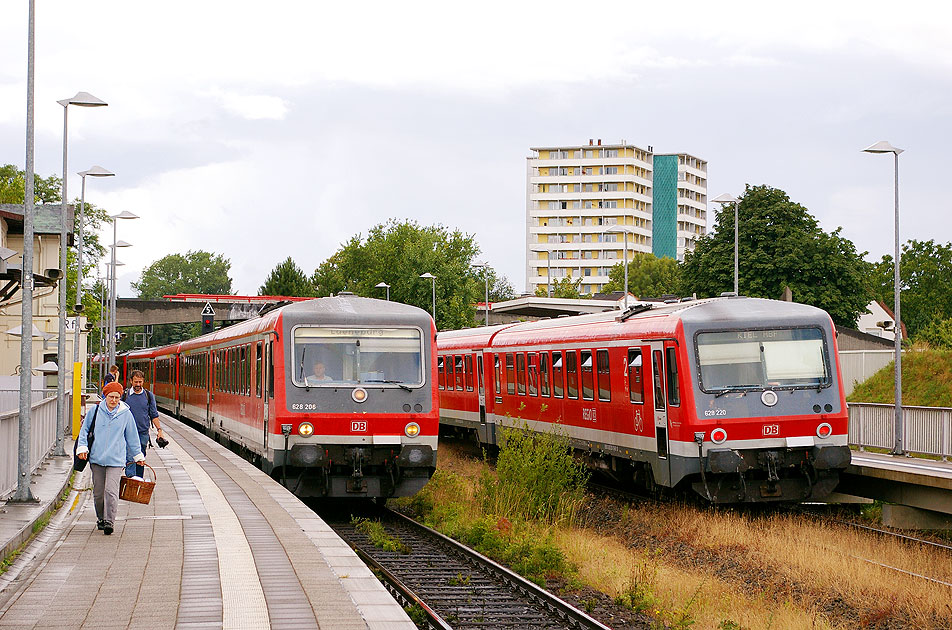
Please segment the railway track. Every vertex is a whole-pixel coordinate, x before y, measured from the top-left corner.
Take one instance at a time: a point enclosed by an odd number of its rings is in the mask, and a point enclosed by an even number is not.
[[[451,629],[608,629],[604,625],[527,580],[455,541],[392,511],[382,509],[372,514],[372,518],[379,521],[388,536],[403,544],[403,551],[386,551],[374,545],[369,536],[357,522],[339,515],[322,515],[328,523],[378,575],[400,602],[407,606],[417,605],[428,618],[429,627],[438,630]]]

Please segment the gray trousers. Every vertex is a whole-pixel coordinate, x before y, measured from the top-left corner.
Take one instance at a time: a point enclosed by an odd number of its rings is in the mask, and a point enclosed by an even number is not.
[[[119,485],[125,467],[106,467],[89,462],[92,474],[94,501],[97,518],[114,524],[119,500]]]

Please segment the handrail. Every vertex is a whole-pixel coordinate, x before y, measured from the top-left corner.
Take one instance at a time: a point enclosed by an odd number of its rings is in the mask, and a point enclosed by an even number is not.
[[[905,438],[904,449],[907,453],[937,456],[947,462],[952,454],[952,408],[902,405],[903,434]],[[849,403],[849,443],[858,447],[861,452],[866,448],[890,449],[894,446],[895,426],[894,405],[879,403]]]

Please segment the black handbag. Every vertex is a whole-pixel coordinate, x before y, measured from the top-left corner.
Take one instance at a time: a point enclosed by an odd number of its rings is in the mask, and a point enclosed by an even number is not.
[[[85,470],[89,460],[89,456],[95,437],[94,433],[96,417],[98,412],[98,403],[93,411],[93,415],[87,435],[87,446],[88,450],[86,459],[82,459],[78,457],[76,452],[78,447],[78,439],[74,442],[73,457],[74,462],[73,465],[74,470],[78,472]]]

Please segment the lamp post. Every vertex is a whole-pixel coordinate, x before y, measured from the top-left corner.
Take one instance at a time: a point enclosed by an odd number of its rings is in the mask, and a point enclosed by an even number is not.
[[[627,254],[628,250],[628,233],[634,233],[634,229],[626,225],[616,225],[605,230],[609,233],[624,233],[624,239],[623,261],[624,267],[624,310],[627,310],[628,306],[629,286],[629,279],[628,258]]]
[[[110,345],[108,340],[109,332],[112,328],[112,318],[111,303],[113,276],[113,269],[119,266],[125,266],[123,262],[116,260],[114,264],[110,261],[105,262],[106,272],[102,287],[103,295],[101,302],[104,315],[104,328],[101,332],[100,343],[101,350],[100,355],[103,363],[109,359],[109,353]],[[103,365],[100,369],[100,373],[104,370],[108,371],[109,365]],[[105,375],[101,373],[100,380]],[[120,245],[125,242],[119,241]]]
[[[418,276],[421,278],[427,279],[431,279],[432,283],[432,315],[435,325],[436,321],[436,297],[435,286],[436,276],[428,272]]]
[[[888,141],[879,141],[862,151],[870,153],[892,153],[894,157],[894,319],[895,374],[894,379],[895,394],[895,442],[892,453],[898,455],[904,454],[903,422],[901,380],[901,340],[902,332],[900,310],[900,260],[901,256],[900,247],[899,198],[899,179],[898,156],[905,150],[892,146]]]
[[[488,275],[489,265],[486,261],[472,265],[477,268],[482,268],[484,273],[485,293],[484,312],[485,310],[485,325],[489,327],[489,306]]]
[[[74,332],[74,364],[78,363],[82,374],[86,359],[85,355],[80,358],[80,314],[83,309],[82,302],[83,286],[82,288],[83,274],[82,260],[83,244],[82,222],[85,203],[85,181],[87,176],[96,177],[106,177],[115,176],[113,173],[99,166],[94,166],[89,169],[78,173],[82,179],[80,211],[75,220],[75,228],[77,248],[77,269]]]
[[[67,233],[66,219],[68,199],[67,195],[68,165],[68,106],[73,105],[81,107],[98,107],[107,106],[105,102],[86,92],[78,92],[75,96],[57,101],[63,108],[64,113],[63,150],[63,172],[61,198],[60,237],[60,268],[63,273],[63,278],[59,283],[59,336],[57,344],[57,364],[59,368],[57,391],[56,437],[54,455],[65,455],[63,448],[65,421],[65,378],[68,372],[65,368],[66,320],[67,300],[66,290],[67,246]]]
[[[733,204],[734,210],[734,294],[739,296],[739,265],[738,242],[739,231],[738,212],[739,200],[728,193],[724,193],[712,199],[713,202],[724,204],[729,203]]]
[[[137,219],[138,215],[128,211],[124,211],[116,215],[112,216],[114,231],[114,235],[111,254],[112,267],[111,272],[110,314],[109,347],[109,366],[115,365],[116,343],[116,254],[116,247],[127,247],[132,245],[123,241],[117,241],[117,220],[122,219]]]
[[[385,288],[386,290],[386,300],[389,301],[390,299],[390,285],[385,282],[381,282],[376,285],[375,284],[375,288]]]

